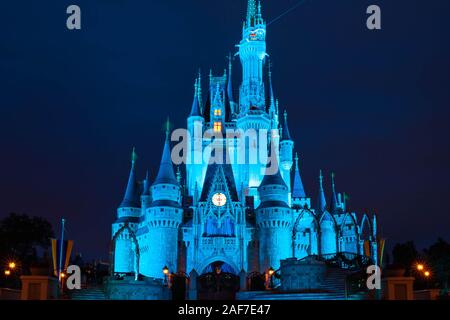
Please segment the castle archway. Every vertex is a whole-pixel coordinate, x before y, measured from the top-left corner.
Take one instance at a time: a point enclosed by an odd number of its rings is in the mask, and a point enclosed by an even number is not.
[[[203,300],[234,300],[236,292],[239,291],[240,278],[237,274],[237,269],[228,263],[220,260],[216,260],[206,265],[202,270],[202,274],[197,278],[197,289],[198,299]]]

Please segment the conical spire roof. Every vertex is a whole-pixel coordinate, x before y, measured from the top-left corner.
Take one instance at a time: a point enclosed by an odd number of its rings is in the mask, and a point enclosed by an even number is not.
[[[135,168],[135,164],[137,157],[136,152],[135,154],[135,150],[133,147],[131,162],[131,168],[130,172],[127,186],[124,197],[119,207],[120,208],[130,207],[137,208],[140,206],[139,199],[139,187],[136,180]]]
[[[166,137],[163,151],[159,169],[158,173],[153,185],[162,184],[168,184],[179,185],[174,172],[171,156],[169,137],[169,131],[167,128],[166,133]]]
[[[228,77],[227,92],[228,98],[230,102],[234,102],[233,90],[232,77],[232,56],[230,52],[229,59],[229,66]]]
[[[142,195],[145,196],[149,196],[150,194],[150,187],[149,174],[147,169],[146,176],[146,177],[143,183],[143,188]]]
[[[298,162],[299,159],[297,154],[296,153],[295,160],[295,170],[293,186],[292,193],[292,197],[297,198],[304,198],[306,197],[306,193],[305,193],[303,184],[301,178],[299,169]]]
[[[201,113],[199,101],[198,96],[198,87],[199,83],[198,79],[195,80],[194,89],[194,97],[192,106],[190,114],[190,117],[195,116],[202,116]]]
[[[326,201],[325,194],[323,188],[323,179],[322,170],[320,170],[319,179],[319,191],[317,209],[321,212],[322,212],[326,210]]]
[[[284,141],[287,140],[292,141],[288,126],[287,116],[287,112],[285,110],[284,115],[284,121],[282,129],[282,139],[280,140]]]
[[[331,174],[332,186],[332,192],[330,204],[330,208],[331,212],[334,212],[337,208],[337,198],[335,188],[335,184],[334,177],[335,177],[334,173]]]
[[[271,63],[270,60],[268,64],[269,72],[268,70],[269,85],[270,101],[269,110],[274,113],[276,113],[275,99],[274,90],[273,92],[272,75],[271,67]]]
[[[249,21],[256,16],[257,13],[256,0],[248,0],[247,13],[247,20]]]
[[[277,161],[276,157],[275,156],[275,160],[277,163],[272,164],[277,166],[277,170],[275,174],[270,174],[268,173],[269,169],[269,166],[267,166],[265,175],[259,187],[261,187],[269,185],[279,185],[283,186],[287,188],[287,186],[285,182],[280,173],[280,167]]]

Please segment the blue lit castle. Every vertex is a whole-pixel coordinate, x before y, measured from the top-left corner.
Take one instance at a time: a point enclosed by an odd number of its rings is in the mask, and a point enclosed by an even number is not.
[[[266,51],[266,25],[261,13],[261,5],[249,0],[247,12],[237,53],[242,66],[242,79],[237,96],[232,82],[232,58],[224,75],[214,76],[210,72],[207,90],[203,89],[201,75],[196,78],[193,102],[186,126],[191,138],[187,143],[187,164],[182,167],[174,167],[171,156],[171,139],[168,131],[165,138],[159,170],[153,182],[148,175],[140,182],[136,174],[136,158],[133,151],[131,169],[124,197],[117,211],[117,219],[112,226],[112,269],[115,274],[138,274],[147,278],[164,279],[163,266],[172,272],[200,276],[218,271],[238,276],[264,273],[280,268],[281,261],[290,258],[302,259],[309,256],[330,258],[340,253],[367,256],[376,261],[376,217],[364,215],[359,220],[356,214],[347,210],[345,194],[336,192],[333,174],[331,177],[331,188],[328,199],[324,191],[322,171],[318,175],[317,201],[311,201],[311,194],[304,189],[298,157],[294,149],[294,141],[289,129],[287,111],[281,113],[273,89],[270,65]],[[259,132],[263,130],[270,132],[270,146],[275,146],[274,159],[279,169],[270,174],[266,168],[269,155],[259,155],[258,148],[267,148],[267,144],[256,144],[254,152],[246,136],[234,137],[231,144],[228,138],[216,139],[214,143],[226,145],[226,155],[235,154],[229,150],[240,143],[245,145],[245,162],[217,163],[200,156],[201,161],[193,161],[197,152],[204,153],[211,139],[203,137],[206,131],[222,133],[227,129]],[[253,163],[248,158],[257,153],[260,159]],[[202,147],[195,148],[196,143]]]

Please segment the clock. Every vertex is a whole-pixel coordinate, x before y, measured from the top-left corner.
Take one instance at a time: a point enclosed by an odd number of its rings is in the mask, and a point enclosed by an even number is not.
[[[217,207],[221,207],[225,205],[227,200],[226,196],[222,193],[217,193],[212,196],[212,200],[213,204]]]

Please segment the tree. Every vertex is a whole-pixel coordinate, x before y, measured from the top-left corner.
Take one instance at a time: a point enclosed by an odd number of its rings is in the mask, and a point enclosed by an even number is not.
[[[408,241],[408,242],[400,244],[395,245],[392,252],[393,260],[394,265],[402,266],[406,270],[406,274],[409,275],[411,267],[417,259],[419,255],[416,249],[415,245],[413,241]]]
[[[38,258],[38,249],[48,249],[50,242],[50,238],[54,237],[54,233],[51,225],[46,219],[39,217],[31,217],[25,214],[21,214],[11,213],[10,215],[0,221],[0,256],[16,260],[20,263],[23,271],[27,271],[31,264],[37,262]]]
[[[432,245],[427,249],[424,250],[428,264],[430,265],[433,276],[439,283],[441,287],[446,291],[448,290],[450,273],[450,244],[443,240],[444,239],[439,238],[436,243]]]

